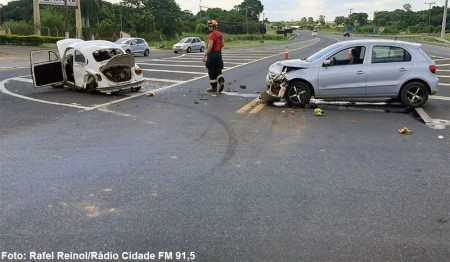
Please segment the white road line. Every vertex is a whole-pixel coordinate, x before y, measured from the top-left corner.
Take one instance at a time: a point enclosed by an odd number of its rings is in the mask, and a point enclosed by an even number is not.
[[[450,58],[441,58],[437,59],[432,59],[435,61],[443,61],[450,60]]]
[[[440,78],[450,78],[450,76],[448,75],[438,75],[437,73],[437,77]]]
[[[167,70],[151,69],[142,69],[143,71],[156,72],[164,72],[173,73],[188,74],[205,75],[207,75],[207,73],[203,72],[191,72],[183,71]]]
[[[4,84],[10,81],[11,80],[21,81],[28,80],[21,77],[14,77],[16,78],[12,78],[4,80],[0,82],[0,91],[6,94],[16,97],[31,101],[37,102],[54,105],[70,107],[87,110],[90,108],[88,107],[77,105],[69,104],[53,102],[44,100],[37,99],[25,96],[10,92],[11,91],[7,90]],[[27,82],[29,81],[24,81]]]
[[[450,64],[437,64],[436,66],[438,67],[443,66],[450,66]]]
[[[168,67],[186,67],[187,65],[182,65],[166,64],[161,64],[145,63],[139,63],[139,65],[157,66]],[[205,66],[203,65],[188,65],[190,67],[205,68]]]
[[[180,83],[185,81],[179,80],[164,79],[152,78],[148,78],[144,77],[145,80],[159,82],[165,82]]]
[[[450,86],[450,84],[444,83],[439,83],[439,85],[446,86]]]
[[[434,96],[429,96],[430,99],[441,100],[450,101],[450,97],[438,96],[432,95]]]

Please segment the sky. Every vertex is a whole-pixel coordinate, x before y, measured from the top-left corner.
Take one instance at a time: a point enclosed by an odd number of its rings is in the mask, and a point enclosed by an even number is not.
[[[435,2],[434,6],[445,6],[445,0],[360,0],[356,1],[348,0],[260,0],[264,9],[261,19],[266,18],[270,21],[298,21],[303,17],[313,17],[316,21],[320,15],[324,15],[326,21],[334,21],[336,16],[347,16],[351,13],[368,13],[369,19],[373,19],[373,15],[375,11],[392,11],[396,9],[403,9],[403,5],[409,3],[414,11],[426,10],[430,6],[424,3]],[[202,5],[203,9],[210,8],[220,8],[226,10],[230,10],[236,5],[240,4],[245,0],[175,0],[182,10],[189,10],[195,15]],[[6,4],[12,0],[0,0],[0,4]],[[122,0],[103,0],[108,2],[117,3]]]

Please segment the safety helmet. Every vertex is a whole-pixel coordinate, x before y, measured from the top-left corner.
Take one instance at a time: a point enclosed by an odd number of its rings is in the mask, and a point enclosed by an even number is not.
[[[217,21],[213,19],[214,20],[208,20],[207,23],[208,27],[217,27],[218,25]]]

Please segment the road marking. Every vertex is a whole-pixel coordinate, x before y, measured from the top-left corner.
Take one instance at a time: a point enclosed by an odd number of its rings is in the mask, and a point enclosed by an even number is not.
[[[27,79],[20,77],[14,77],[16,78],[11,78],[4,80],[0,82],[0,91],[6,94],[16,97],[31,101],[37,102],[54,105],[71,107],[86,110],[90,108],[88,107],[78,105],[61,103],[37,99],[13,93],[6,89],[4,84],[10,81],[10,80],[23,81],[28,82],[29,79]]]
[[[433,119],[421,108],[415,108],[415,112],[416,111],[427,126],[434,129],[445,129],[445,126],[450,126],[450,120],[434,119]]]
[[[261,103],[258,105],[248,113],[253,114],[255,114],[259,112],[268,105],[265,103]]]
[[[243,113],[245,112],[251,108],[255,107],[260,101],[259,97],[251,101],[243,107],[237,111],[235,112],[239,113]]]
[[[164,79],[152,78],[148,78],[144,77],[145,80],[159,82],[164,82],[179,83],[180,83],[185,81],[178,80]]]
[[[203,72],[191,72],[183,71],[167,70],[151,69],[142,69],[143,71],[156,72],[164,72],[173,73],[188,74],[205,75],[207,75],[207,73]]]
[[[435,95],[429,97],[430,99],[441,100],[450,101],[450,97],[438,96],[433,96]],[[449,83],[448,85],[450,85]]]

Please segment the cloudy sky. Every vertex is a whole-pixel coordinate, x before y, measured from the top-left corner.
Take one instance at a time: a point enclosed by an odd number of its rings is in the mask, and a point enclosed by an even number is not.
[[[260,0],[264,7],[263,16],[271,21],[278,21],[282,20],[287,21],[293,20],[297,21],[304,17],[312,17],[316,20],[320,15],[324,15],[327,21],[333,21],[336,16],[348,16],[351,8],[353,12],[363,12],[368,14],[371,20],[375,11],[392,11],[396,9],[402,9],[404,4],[410,3],[413,11],[428,9],[429,5],[426,5],[425,2],[436,2],[436,6],[445,6],[445,0],[360,0],[356,1],[348,0]],[[189,10],[195,14],[199,11],[200,2],[204,8],[220,8],[226,10],[230,10],[236,5],[238,5],[244,1],[242,0],[176,0],[182,10]],[[1,5],[14,0],[0,0]],[[122,0],[104,0],[110,2],[117,3]]]

